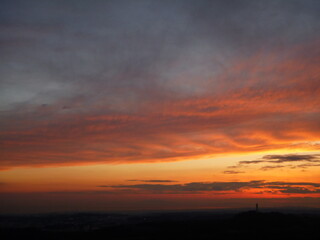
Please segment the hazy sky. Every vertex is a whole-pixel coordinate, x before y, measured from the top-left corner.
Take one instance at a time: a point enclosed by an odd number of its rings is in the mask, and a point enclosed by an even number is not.
[[[214,1],[191,0],[117,0],[111,1],[85,0],[44,0],[34,1],[2,0],[0,10],[0,187],[4,202],[3,209],[35,209],[21,202],[11,203],[18,193],[26,199],[39,198],[39,194],[45,198],[43,209],[50,208],[50,194],[60,192],[66,201],[53,209],[67,210],[71,199],[90,199],[90,205],[103,196],[104,201],[119,200],[135,209],[142,207],[145,199],[157,199],[152,208],[164,208],[159,199],[172,199],[171,209],[179,205],[181,194],[194,199],[194,207],[201,207],[199,203],[205,199],[214,199],[218,206],[219,198],[242,200],[256,197],[278,199],[299,205],[304,196],[312,198],[312,206],[319,206],[320,173],[320,1],[316,0],[233,0]],[[123,204],[104,206],[100,199],[99,209],[124,209]],[[135,203],[136,197],[143,203]]]

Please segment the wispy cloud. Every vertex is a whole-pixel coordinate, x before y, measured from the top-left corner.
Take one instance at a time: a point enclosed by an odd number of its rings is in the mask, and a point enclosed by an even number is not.
[[[320,154],[289,154],[285,155],[267,155],[258,160],[248,161],[240,161],[239,164],[249,164],[268,163],[278,163],[297,162],[320,162]]]
[[[303,194],[316,193],[320,193],[320,189],[312,190],[306,188],[298,187],[287,187],[283,189],[278,190],[282,193],[297,194]]]
[[[182,184],[144,184],[122,185],[102,185],[97,187],[113,189],[126,189],[140,191],[145,191],[158,194],[167,193],[195,193],[212,192],[216,193],[227,192],[235,192],[251,190],[259,189],[259,191],[263,190],[268,191],[271,189],[276,190],[281,193],[320,193],[320,183],[306,182],[271,182],[260,180],[254,180],[256,181],[238,182],[193,182]]]
[[[251,186],[259,186],[262,181],[253,181],[249,182],[208,182],[210,183],[202,182],[194,182],[183,184],[169,184],[171,185],[163,184],[147,184],[125,185],[102,185],[98,187],[101,187],[122,188],[147,190],[156,191],[167,191],[190,192],[197,191],[195,192],[204,191],[221,191],[238,190],[241,188]]]
[[[80,1],[75,9],[73,2],[44,0],[30,3],[26,1],[5,1],[0,9],[1,19],[0,33],[2,54],[0,65],[0,170],[24,166],[42,166],[108,163],[125,163],[174,161],[224,153],[247,153],[301,146],[305,149],[318,150],[320,144],[307,144],[319,141],[320,104],[319,65],[320,52],[319,47],[320,17],[318,11],[320,4],[316,1],[265,1],[261,0],[229,3],[225,1],[96,1]],[[289,161],[289,159],[267,159],[263,161]]]
[[[230,166],[227,168],[234,168],[232,169],[242,168],[243,166],[250,165],[263,164],[267,163],[268,164],[273,164],[271,165],[267,165],[260,167],[262,168],[259,169],[264,171],[269,170],[281,168],[290,168],[292,169],[297,168],[301,168],[316,167],[320,166],[320,155],[318,154],[287,154],[283,155],[266,155],[259,159],[248,161],[241,161],[237,164],[239,165]],[[284,163],[293,163],[289,165],[280,165]],[[303,164],[298,164],[292,165],[295,163],[301,163],[303,162],[307,162]]]
[[[283,165],[271,166],[267,165],[269,166],[264,166],[259,169],[264,171],[276,169],[287,167],[288,166]]]
[[[126,181],[135,182],[144,182],[148,183],[149,182],[160,183],[164,183],[168,182],[168,183],[172,182],[176,182],[178,181],[170,180],[159,180],[155,179],[147,180],[131,179],[130,179]]]
[[[229,171],[225,171],[222,173],[227,174],[236,174],[245,173],[243,171],[239,171],[227,170]]]
[[[291,167],[294,168],[304,168],[315,167],[319,167],[320,165],[320,164],[306,163],[307,164],[302,164],[295,166]]]

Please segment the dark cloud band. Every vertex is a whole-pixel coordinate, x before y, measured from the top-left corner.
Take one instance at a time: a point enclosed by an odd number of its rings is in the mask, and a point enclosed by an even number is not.
[[[257,181],[239,182],[193,182],[182,184],[144,184],[122,185],[102,185],[97,187],[100,187],[114,189],[126,189],[140,191],[145,191],[155,193],[192,193],[215,192],[227,192],[229,191],[234,192],[253,189],[253,190],[257,189],[262,190],[275,189],[281,193],[320,193],[320,183],[306,182],[271,182],[260,180]]]

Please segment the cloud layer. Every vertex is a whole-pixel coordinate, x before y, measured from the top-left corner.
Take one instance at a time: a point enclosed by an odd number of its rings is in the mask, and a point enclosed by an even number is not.
[[[126,181],[135,182],[142,182],[151,183],[149,182],[154,183],[164,183],[177,182],[173,180],[161,180],[157,179],[143,180],[135,179],[131,179]]]
[[[228,168],[237,169],[242,168],[248,165],[267,164],[273,164],[271,165],[265,165],[260,168],[260,170],[266,171],[267,170],[271,170],[281,168],[289,168],[293,169],[300,168],[304,169],[309,167],[311,168],[320,166],[320,154],[287,154],[283,155],[266,155],[259,159],[247,161],[240,161],[237,165],[233,166],[229,166]],[[241,173],[241,172],[230,170],[232,171],[226,171],[223,173]],[[289,165],[284,165],[282,164],[287,164],[285,163],[289,163]]]
[[[236,182],[193,182],[182,184],[144,184],[122,185],[104,185],[98,186],[105,188],[126,190],[135,191],[139,194],[139,191],[150,192],[155,194],[182,193],[202,193],[206,192],[221,193],[248,191],[255,190],[259,190],[259,193],[266,192],[280,193],[289,194],[315,194],[320,193],[320,183],[306,182],[273,182],[261,180],[254,180],[256,181]]]
[[[104,163],[173,161],[226,153],[255,152],[266,150],[300,148],[319,151],[320,122],[319,47],[320,35],[319,2],[304,1],[280,1],[141,1],[134,3],[130,1],[31,1],[4,1],[1,11],[0,33],[2,54],[0,72],[0,103],[0,169],[6,169],[19,166],[38,166]],[[270,162],[276,159],[263,159]]]
[[[315,163],[320,162],[320,154],[307,154],[309,155],[301,154],[289,154],[285,155],[269,155],[263,156],[261,160],[247,161],[240,161],[239,164],[248,164],[267,163],[277,163],[298,162],[308,162]]]

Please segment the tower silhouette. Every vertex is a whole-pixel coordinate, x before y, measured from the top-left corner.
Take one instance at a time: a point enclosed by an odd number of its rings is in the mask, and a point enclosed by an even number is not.
[[[257,202],[256,204],[256,212],[260,211],[259,210],[259,207]]]

